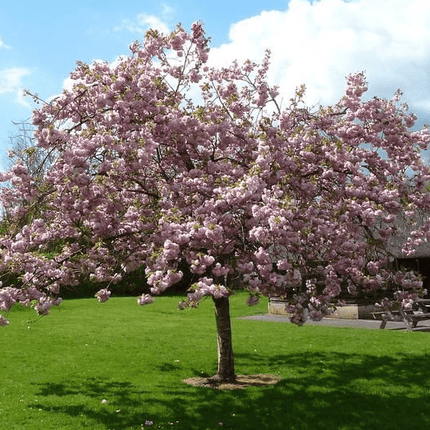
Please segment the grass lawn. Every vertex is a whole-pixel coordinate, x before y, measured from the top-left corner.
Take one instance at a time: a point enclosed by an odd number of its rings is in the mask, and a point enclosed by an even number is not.
[[[194,430],[219,429],[253,430],[294,429],[366,430],[379,429],[430,429],[430,333],[311,326],[297,327],[291,324],[234,319],[238,316],[267,312],[267,302],[250,309],[244,304],[246,295],[238,294],[232,298],[233,336],[237,374],[271,373],[282,376],[283,380],[274,387],[249,387],[244,390],[222,391],[182,384],[182,378],[215,374],[217,365],[215,322],[211,300],[204,300],[199,309],[177,310],[178,297],[161,297],[151,306],[139,307],[135,298],[119,297],[102,304],[93,299],[67,300],[49,316],[28,324],[35,312],[16,307],[9,315],[10,325],[0,329],[0,421],[2,429],[10,430],[65,429],[108,430],[146,429],[145,421],[153,421],[151,428]]]

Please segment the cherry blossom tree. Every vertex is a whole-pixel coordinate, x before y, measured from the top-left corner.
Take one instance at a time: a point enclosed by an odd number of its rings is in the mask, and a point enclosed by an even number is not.
[[[304,87],[283,107],[279,100],[277,88],[268,84],[269,52],[259,66],[250,61],[225,68],[208,67],[209,43],[200,24],[194,23],[189,34],[179,26],[170,36],[149,30],[142,45],[136,42],[131,47],[131,54],[113,66],[107,63],[79,64],[71,76],[75,83],[73,88],[33,113],[37,146],[58,156],[41,181],[35,181],[24,164],[17,163],[0,179],[5,182],[1,197],[2,205],[10,209],[12,219],[9,230],[0,239],[0,271],[20,275],[21,285],[0,289],[1,326],[7,324],[6,313],[15,302],[33,306],[43,316],[60,302],[60,287],[79,284],[83,279],[110,283],[96,294],[100,302],[106,301],[123,275],[144,267],[152,293],[138,297],[139,305],[151,303],[154,297],[182,279],[181,264],[186,264],[195,278],[187,298],[178,307],[196,306],[205,295],[213,297],[218,332],[218,370],[214,380],[235,381],[228,297],[238,288],[250,290],[248,305],[257,303],[260,295],[285,297],[292,322],[302,325],[308,317],[318,321],[333,310],[342,291],[395,291],[395,297],[388,297],[404,304],[423,293],[421,280],[415,274],[393,270],[390,241],[396,234],[396,219],[400,216],[412,225],[416,213],[430,211],[430,196],[426,188],[430,175],[420,156],[430,142],[429,130],[411,131],[416,118],[399,104],[399,94],[391,100],[364,97],[367,87],[363,73],[347,76],[344,96],[335,106],[307,108],[303,102]],[[414,226],[402,249],[408,255],[430,236],[430,221]]]

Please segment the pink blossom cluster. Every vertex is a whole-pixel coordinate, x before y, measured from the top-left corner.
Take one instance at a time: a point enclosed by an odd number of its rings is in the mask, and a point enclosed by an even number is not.
[[[146,271],[148,278],[148,284],[151,285],[151,294],[159,294],[166,290],[166,289],[174,284],[180,280],[181,280],[183,275],[181,271],[172,270],[168,270],[165,272],[161,270],[152,271],[147,267]],[[157,263],[160,264],[160,262]]]
[[[57,306],[62,302],[61,298],[54,299],[47,297],[41,297],[38,301],[34,306],[34,308],[36,311],[38,315],[49,315],[51,307],[53,306]]]
[[[147,294],[142,294],[142,296],[138,298],[137,302],[138,302],[139,305],[144,305],[152,303],[155,300],[151,295]]]
[[[2,315],[0,315],[0,326],[5,326],[9,324],[9,321]]]
[[[5,287],[0,290],[0,310],[7,313],[16,302],[18,297],[17,296],[17,291],[14,289],[10,287]]]
[[[260,300],[259,296],[257,295],[250,295],[247,299],[246,303],[247,303],[248,306],[254,306],[258,304]]]
[[[100,289],[95,295],[96,298],[97,296],[97,300],[102,303],[106,302],[109,298],[112,292],[106,289]]]
[[[0,290],[0,311],[1,311],[7,314],[14,304],[17,303],[27,307],[31,305],[34,308],[38,315],[48,315],[52,306],[58,306],[63,300],[59,297],[50,297],[43,293],[33,286],[19,289],[12,287],[5,287]],[[4,325],[8,324],[7,319],[2,315],[0,315],[0,325]]]
[[[192,302],[198,303],[205,296],[211,296],[217,299],[224,297],[228,297],[230,294],[228,290],[225,286],[221,285],[215,284],[212,278],[203,277],[199,282],[193,285],[193,292],[188,294],[188,299]]]

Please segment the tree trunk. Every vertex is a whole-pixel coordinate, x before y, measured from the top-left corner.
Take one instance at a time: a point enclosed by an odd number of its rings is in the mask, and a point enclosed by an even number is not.
[[[229,307],[229,298],[223,297],[224,298],[217,299],[213,298],[215,305],[215,312],[217,327],[218,360],[218,370],[216,375],[212,379],[217,381],[228,382],[234,382],[236,378],[234,367],[234,362],[232,346],[231,325]]]

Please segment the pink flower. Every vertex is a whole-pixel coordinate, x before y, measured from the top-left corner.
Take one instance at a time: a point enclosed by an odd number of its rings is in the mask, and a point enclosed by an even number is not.
[[[99,291],[95,294],[95,297],[97,297],[98,301],[102,303],[107,301],[109,298],[111,294],[111,292],[110,291],[106,289],[103,289]]]
[[[179,255],[180,249],[179,245],[175,243],[168,239],[167,239],[164,244],[164,256],[165,256],[167,260],[172,260],[177,259]]]
[[[9,324],[9,321],[2,315],[0,315],[0,326],[5,326]]]
[[[14,297],[13,296],[14,291],[11,287],[7,287],[1,290],[0,291],[0,310],[2,310],[6,312],[10,310],[13,305],[16,301]]]
[[[34,308],[37,311],[38,315],[48,315],[50,312],[50,308],[52,307],[53,303],[49,298],[45,297],[41,297],[38,302]]]
[[[246,302],[248,306],[254,306],[258,304],[259,302],[259,296],[257,295],[251,295],[247,298]]]
[[[147,294],[141,294],[143,295],[139,297],[137,301],[140,306],[144,305],[149,304],[154,302],[155,300],[151,295]]]

